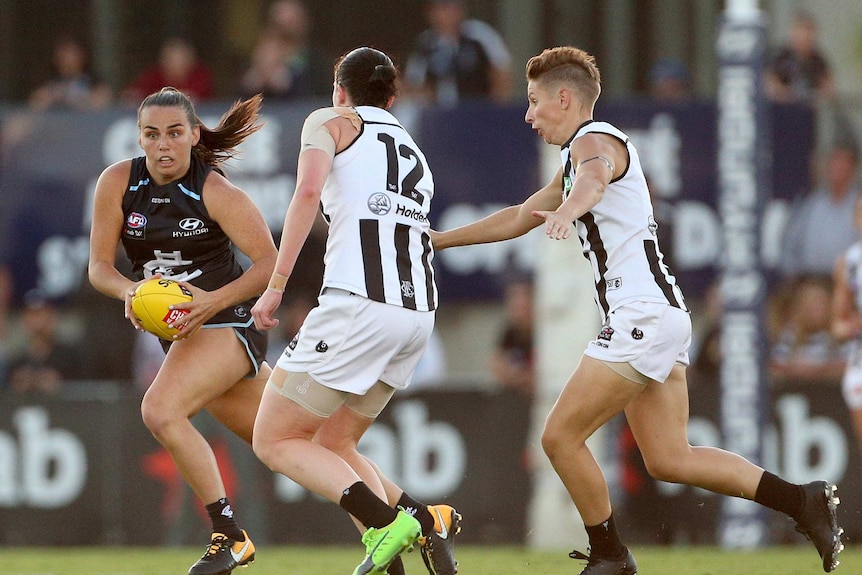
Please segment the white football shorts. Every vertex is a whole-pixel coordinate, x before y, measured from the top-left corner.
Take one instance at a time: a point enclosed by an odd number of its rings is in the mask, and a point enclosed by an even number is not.
[[[842,381],[842,393],[848,408],[852,410],[862,409],[862,344],[858,341],[854,341]]]
[[[277,362],[278,367],[290,372],[307,373],[316,381],[333,389],[363,396],[378,380],[399,390],[407,387],[430,338],[435,323],[435,312],[421,312],[375,301],[340,289],[326,288],[319,298],[319,305],[311,310],[295,338],[286,348]]]
[[[689,351],[692,330],[690,317],[687,311],[663,303],[649,302],[633,302],[623,305],[610,313],[608,321],[602,328],[597,338],[589,343],[584,354],[604,362],[627,363],[639,373],[655,381],[662,382],[666,380],[675,364],[689,365]]]

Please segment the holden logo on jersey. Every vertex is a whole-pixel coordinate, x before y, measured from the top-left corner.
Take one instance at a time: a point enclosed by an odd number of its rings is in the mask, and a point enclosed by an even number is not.
[[[367,204],[370,211],[376,215],[381,216],[386,215],[390,211],[392,206],[391,201],[387,195],[383,193],[375,193],[370,196]]]
[[[631,333],[632,338],[636,340],[641,340],[644,336],[644,335],[643,331],[638,328],[634,327]]]
[[[427,216],[418,209],[414,209],[408,208],[404,206],[399,203],[396,208],[395,213],[402,216],[412,219],[419,222],[427,222],[428,220]]]
[[[144,215],[137,212],[131,212],[126,219],[126,225],[124,229],[124,235],[130,239],[145,239],[146,235],[146,229],[147,219]]]
[[[178,223],[178,227],[183,231],[175,231],[172,235],[174,238],[185,237],[204,234],[209,231],[202,220],[192,217],[183,219]]]
[[[401,285],[401,291],[404,296],[411,298],[415,296],[415,291],[414,286],[411,281],[407,280],[402,280]]]

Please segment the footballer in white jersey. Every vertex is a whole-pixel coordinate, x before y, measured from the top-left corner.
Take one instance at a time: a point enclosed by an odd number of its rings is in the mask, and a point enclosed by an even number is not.
[[[576,175],[571,156],[571,143],[588,133],[601,133],[610,135],[624,144],[629,156],[628,166],[621,176],[611,179],[603,195],[602,200],[575,222],[585,255],[590,262],[595,276],[596,302],[604,317],[622,305],[635,301],[664,303],[686,310],[682,293],[669,269],[665,264],[657,240],[658,224],[655,219],[649,193],[636,148],[625,134],[608,123],[591,121],[581,126],[568,142],[561,147],[563,171],[563,201],[567,198]]]
[[[311,113],[303,126],[295,192],[286,213],[278,259],[268,288],[251,311],[257,325],[268,329],[279,323],[273,316],[319,208],[329,224],[323,285],[317,306],[309,313],[293,341],[284,349],[264,392],[254,429],[254,450],[266,465],[341,507],[362,526],[366,555],[354,574],[404,572],[399,555],[419,543],[428,569],[441,575],[456,573],[453,543],[460,517],[450,505],[426,505],[410,497],[358,451],[358,442],[398,389],[407,387],[433,330],[437,303],[428,212],[433,195],[433,179],[423,153],[389,111],[397,92],[397,70],[388,55],[366,46],[348,53],[336,63],[332,106]]]
[[[688,440],[688,389],[685,371],[691,337],[691,322],[680,291],[660,254],[647,186],[636,151],[626,135],[611,125],[593,120],[594,106],[601,92],[601,77],[593,55],[573,46],[550,48],[529,60],[526,67],[528,107],[524,119],[548,144],[561,146],[562,165],[551,182],[518,205],[507,207],[471,224],[443,232],[431,231],[435,249],[507,240],[524,234],[541,224],[548,239],[565,240],[576,230],[594,270],[596,302],[604,322],[599,334],[588,346],[546,419],[540,443],[577,508],[587,532],[590,555],[575,551],[569,556],[588,561],[581,575],[634,575],[639,571],[633,555],[623,542],[614,519],[608,485],[586,439],[620,412],[624,414],[649,472],[657,480],[696,486],[718,493],[749,499],[794,518],[797,530],[814,543],[827,573],[838,565],[838,553],[843,549],[834,485],[824,479],[802,485],[790,483],[735,454],[716,448],[691,445]]]
[[[432,265],[433,253],[430,240],[428,215],[434,192],[433,178],[424,155],[410,135],[388,111],[370,105],[354,108],[362,123],[362,130],[358,138],[345,150],[336,154],[321,197],[322,211],[329,225],[323,286],[344,289],[377,301],[421,311],[431,311],[437,308],[437,293]]]

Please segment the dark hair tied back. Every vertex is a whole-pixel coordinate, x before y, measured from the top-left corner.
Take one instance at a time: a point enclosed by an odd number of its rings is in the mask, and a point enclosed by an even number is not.
[[[389,56],[378,50],[368,47],[361,47],[355,49],[338,59],[335,66],[335,82],[346,90],[353,104],[357,106],[371,106],[386,108],[390,100],[397,94],[397,86],[396,81],[398,73],[396,68]]]
[[[374,83],[378,82],[389,83],[395,79],[397,73],[395,67],[390,65],[379,64],[375,66],[368,83]]]

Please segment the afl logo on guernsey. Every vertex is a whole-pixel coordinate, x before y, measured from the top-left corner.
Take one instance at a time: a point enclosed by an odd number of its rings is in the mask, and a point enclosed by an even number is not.
[[[142,240],[146,238],[146,232],[147,218],[143,214],[136,212],[132,212],[127,217],[124,231],[125,237],[131,239]]]
[[[137,229],[144,228],[147,223],[147,219],[144,215],[137,212],[133,212],[128,215],[127,220],[127,227],[131,229]]]
[[[376,215],[381,216],[386,215],[391,209],[391,201],[387,195],[383,193],[375,193],[369,197],[367,205],[370,211]]]

